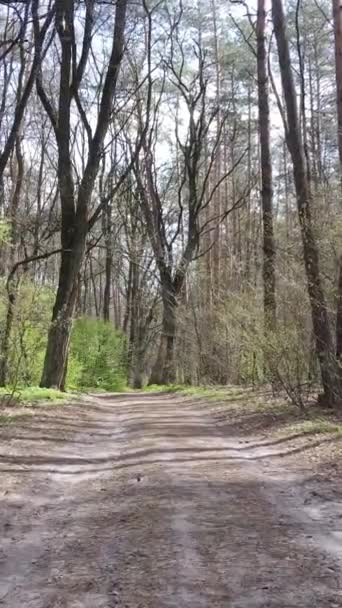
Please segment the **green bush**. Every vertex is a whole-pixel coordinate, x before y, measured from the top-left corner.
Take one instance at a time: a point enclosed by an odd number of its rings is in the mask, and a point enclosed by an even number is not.
[[[125,343],[123,336],[109,323],[96,319],[85,317],[76,320],[73,328],[70,348],[67,381],[67,386],[75,388],[101,388],[107,390],[123,390],[126,384]]]
[[[45,287],[37,287],[28,280],[23,279],[20,283],[18,290],[11,333],[7,383],[11,385],[39,385],[46,344],[47,336],[54,296],[53,290]],[[3,296],[0,311],[0,333],[4,330],[7,307],[7,301]]]
[[[126,352],[124,338],[112,325],[101,320],[84,317],[77,319],[74,323],[71,339],[68,366],[67,387],[79,389],[84,388],[97,388],[107,390],[122,390],[126,384]],[[12,386],[38,386],[40,381],[44,359],[52,308],[55,296],[54,291],[47,287],[37,286],[24,277],[19,283],[11,333],[7,372],[7,385]],[[7,308],[7,298],[4,284],[0,282],[0,337],[2,337],[6,320]]]

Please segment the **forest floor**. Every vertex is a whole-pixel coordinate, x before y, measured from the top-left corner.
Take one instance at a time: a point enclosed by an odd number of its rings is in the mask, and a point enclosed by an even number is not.
[[[177,394],[155,394],[91,395],[66,405],[25,408],[16,419],[0,428],[0,607],[13,608],[250,608],[342,608],[342,434],[336,422],[315,423],[301,419],[285,407],[260,407],[262,395],[256,399],[250,391],[233,391],[225,403]]]

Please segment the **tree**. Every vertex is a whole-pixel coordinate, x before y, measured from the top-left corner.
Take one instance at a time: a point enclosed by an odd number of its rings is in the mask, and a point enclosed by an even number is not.
[[[333,100],[340,78],[335,76],[333,28],[327,26],[332,0],[287,0],[285,12],[293,82],[298,101],[296,128],[304,164],[301,169],[289,100],[277,91],[280,78],[276,46],[268,37],[266,2],[202,0],[194,7],[190,0],[131,4],[126,20],[126,38],[114,76],[108,84],[115,25],[115,3],[98,0],[77,1],[35,0],[24,2],[0,1],[0,156],[6,149],[1,187],[0,226],[6,233],[0,244],[0,382],[9,383],[19,374],[20,382],[39,379],[50,326],[43,383],[63,386],[71,322],[82,316],[95,317],[91,324],[110,334],[112,323],[126,348],[123,364],[129,384],[139,387],[145,380],[218,383],[264,382],[265,363],[272,362],[272,372],[293,401],[303,406],[307,394],[321,382],[318,359],[331,361],[330,377],[337,366],[333,328],[341,250],[340,195],[341,169],[336,133],[336,110]],[[79,373],[71,352],[68,381],[73,383]],[[336,318],[336,351],[339,356],[340,298]],[[339,50],[339,11],[335,10],[337,46]],[[308,269],[313,236],[313,261],[318,271]],[[310,202],[297,204],[304,187]],[[331,325],[328,342],[322,328],[328,319]],[[298,170],[303,171],[305,185],[298,186]],[[283,116],[285,130],[278,119],[275,103]],[[79,329],[87,327],[87,320],[76,323]],[[292,172],[291,153],[297,170]],[[117,16],[124,10],[119,2]]]
[[[329,323],[326,301],[322,285],[318,249],[314,234],[311,211],[312,199],[298,114],[296,94],[293,76],[282,0],[272,0],[272,12],[274,28],[278,51],[279,63],[287,117],[287,130],[286,134],[287,144],[292,160],[297,204],[302,240],[308,292],[310,300],[312,320],[316,345],[316,351],[320,366],[325,401],[329,405],[340,404],[342,395],[337,362],[334,354],[333,343]]]
[[[175,381],[175,348],[177,328],[177,309],[180,296],[185,285],[186,276],[191,263],[203,253],[200,248],[203,236],[217,229],[217,225],[235,208],[243,203],[243,195],[220,214],[206,217],[206,211],[219,187],[237,167],[244,155],[245,151],[225,173],[215,180],[214,167],[221,141],[226,114],[223,114],[218,130],[213,129],[218,113],[218,106],[210,100],[210,77],[205,53],[197,43],[192,43],[192,52],[198,66],[189,73],[185,69],[185,48],[177,33],[180,15],[169,28],[172,33],[169,55],[160,67],[160,76],[157,90],[152,80],[151,39],[152,30],[150,25],[147,55],[149,86],[148,104],[146,110],[140,98],[138,102],[138,122],[142,143],[141,155],[137,155],[134,165],[134,173],[138,189],[140,203],[159,275],[162,305],[161,334],[157,357],[150,378],[151,384],[167,384]],[[179,124],[175,125],[175,146],[180,158],[169,165],[163,180],[158,179],[158,161],[156,154],[157,129],[161,110],[166,102],[170,88],[181,98],[186,120],[185,134],[181,138]],[[150,24],[152,15],[149,11]]]
[[[34,0],[27,2],[24,8],[23,15],[20,19],[19,33],[15,39],[11,41],[9,48],[12,49],[18,45],[20,50],[20,67],[16,95],[15,108],[7,139],[3,145],[3,149],[0,155],[0,182],[2,182],[3,174],[8,161],[15,144],[22,122],[25,110],[34,86],[36,76],[40,67],[43,55],[47,51],[43,47],[44,40],[46,36],[52,21],[54,13],[54,8],[52,0],[49,1],[42,26],[40,24],[41,18],[39,14],[40,5],[39,0]],[[26,56],[24,52],[24,45],[29,34],[28,30],[29,26],[30,12],[31,12],[33,27],[33,54],[32,63],[27,72],[27,67]],[[8,47],[0,59],[4,60],[9,51]],[[7,92],[9,81],[5,79],[6,86],[4,92],[5,96]]]
[[[342,194],[342,0],[333,0],[333,12],[334,28],[335,50],[336,85],[337,119],[337,128],[338,150],[340,166],[341,194]],[[340,362],[342,358],[342,255],[341,253],[339,268],[339,275],[337,291],[337,303],[336,326],[336,356]]]
[[[76,2],[67,0],[57,0],[56,7],[55,26],[61,48],[60,75],[57,112],[46,91],[41,71],[37,79],[37,92],[54,129],[58,151],[58,178],[62,217],[61,232],[62,253],[57,294],[53,311],[41,383],[43,387],[63,387],[72,319],[75,304],[77,279],[84,257],[87,235],[93,219],[89,217],[91,199],[99,167],[104,142],[112,112],[112,108],[124,49],[124,35],[126,20],[127,0],[117,0],[111,50],[103,80],[103,85],[98,104],[99,110],[95,129],[93,133],[79,95],[80,88],[91,50],[94,21],[95,0],[91,0],[87,3],[82,48],[77,65],[77,42],[75,36],[75,16]],[[71,154],[72,132],[72,106],[74,99],[88,137],[88,156],[80,182],[76,186]]]
[[[270,114],[268,85],[267,62],[266,36],[265,29],[266,19],[265,0],[258,0],[256,32],[257,40],[257,63],[259,123],[259,129],[261,160],[261,171],[262,191],[261,195],[263,220],[263,270],[264,304],[265,325],[266,329],[275,330],[276,324],[275,270],[275,251],[273,221],[273,196],[270,130]]]

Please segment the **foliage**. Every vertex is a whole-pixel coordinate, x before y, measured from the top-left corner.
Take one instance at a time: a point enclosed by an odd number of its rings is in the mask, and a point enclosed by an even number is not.
[[[25,279],[19,284],[11,335],[7,384],[19,391],[21,399],[25,401],[54,398],[62,393],[37,389],[40,380],[44,357],[54,295],[53,291],[46,287],[38,287]],[[71,341],[67,379],[67,387],[79,389],[99,388],[105,390],[122,390],[126,383],[125,356],[125,343],[123,337],[111,324],[95,319],[85,317],[75,320]],[[0,309],[0,331],[3,332],[6,318],[6,295],[3,287]]]
[[[284,391],[296,406],[304,409],[309,391],[320,382],[316,356],[291,159],[273,88],[269,86],[271,115],[270,128],[272,158],[277,327],[275,332],[264,332],[264,262],[266,252],[263,227],[260,140],[259,133],[255,19],[254,6],[249,17],[239,3],[216,2],[170,4],[178,27],[170,29],[169,11],[157,3],[151,14],[151,36],[146,36],[146,14],[143,6],[130,17],[129,32],[112,117],[104,143],[100,173],[95,181],[84,229],[91,227],[84,260],[74,278],[77,310],[69,357],[67,380],[69,387],[118,390],[126,384],[126,345],[120,333],[98,319],[102,315],[114,320],[127,337],[128,376],[133,386],[140,386],[140,379],[150,377],[158,351],[158,343],[163,317],[159,266],[170,265],[172,280],[186,275],[184,289],[177,295],[175,377],[180,386],[163,386],[161,390],[183,390],[186,394],[228,400],[219,385],[258,386],[266,382]],[[53,304],[59,282],[58,257],[61,239],[61,200],[57,172],[59,151],[49,119],[34,92],[28,99],[15,149],[8,159],[1,192],[0,247],[0,336],[4,334],[9,292],[4,288],[8,277],[16,299],[10,339],[7,380],[13,387],[39,384]],[[336,335],[336,309],[339,266],[342,251],[341,174],[337,148],[336,89],[333,27],[326,27],[331,0],[284,1],[293,72],[298,97],[307,101],[299,121],[310,173],[312,229],[319,248],[320,279],[326,298],[332,332]],[[80,85],[85,116],[93,108],[92,123],[97,120],[94,98],[101,100],[111,36],[108,5],[99,2],[92,24],[92,45]],[[12,45],[3,53],[2,70],[4,110],[9,126],[15,118],[21,71],[34,52],[34,42],[25,54],[19,52],[20,43]],[[84,157],[100,158],[87,152],[88,130],[77,104],[73,104],[73,127],[66,145],[75,174],[74,190],[69,199],[89,200],[79,196]],[[187,125],[197,88],[208,83],[200,132],[207,136],[195,146],[199,153],[195,188],[189,188],[188,170],[198,154],[191,154]],[[60,42],[57,35],[56,44],[43,46],[42,83],[51,106],[58,98],[58,76],[61,66]],[[30,3],[7,2],[13,30],[27,18],[25,38],[34,40]],[[273,43],[270,12],[265,31],[270,67],[281,102],[282,96],[277,48]],[[190,228],[198,225],[204,228],[195,253],[182,259]],[[83,3],[75,3],[75,21],[78,25],[76,56],[84,33]],[[203,189],[202,210],[196,222],[188,204]],[[135,164],[130,162],[141,130],[151,145],[141,149]],[[100,200],[105,214],[94,224],[88,221]],[[162,245],[167,241],[162,258],[153,246],[158,236]],[[142,193],[150,203],[143,214]],[[46,39],[51,40],[54,24],[53,18]],[[146,44],[150,38],[152,47],[150,60]],[[2,150],[7,138],[5,129],[2,134]],[[202,57],[206,71],[198,72]],[[6,40],[6,19],[1,32]],[[193,121],[200,119],[194,109]],[[60,136],[69,134],[62,127]],[[127,181],[120,183],[127,170]]]
[[[0,402],[10,396],[14,401],[24,403],[32,403],[41,401],[48,402],[57,402],[66,399],[66,394],[60,391],[53,389],[41,388],[37,386],[17,386],[14,391],[11,387],[0,387]]]
[[[193,310],[190,316],[184,308],[180,308],[180,358],[185,354],[181,362],[182,375],[179,380],[190,377],[192,384],[249,385],[256,386],[265,383],[272,383],[274,388],[282,390],[297,407],[303,407],[313,386],[319,379],[310,323],[307,318],[308,303],[300,288],[293,284],[286,300],[279,307],[278,325],[275,332],[265,332],[262,299],[262,290],[251,289],[232,294],[218,305],[215,311],[202,310],[197,304],[197,294],[193,293],[194,301]]]
[[[305,349],[305,342],[302,338],[302,328],[294,326],[282,327],[272,334],[270,332],[264,336],[264,355],[269,374],[274,386],[284,390],[293,404],[304,410],[310,394],[317,378],[316,364],[310,365],[310,360]]]
[[[68,386],[80,388],[99,388],[118,391],[123,390],[126,384],[126,375],[124,362],[125,358],[125,342],[121,334],[109,323],[91,318],[83,317],[75,321],[71,341],[67,381]]]
[[[38,287],[28,280],[22,279],[18,287],[11,335],[8,368],[8,376],[7,381],[9,385],[35,386],[39,384],[46,343],[46,339],[50,318],[53,299],[53,290],[46,287]],[[4,291],[2,299],[2,305],[0,309],[0,322],[1,334],[4,330],[7,308],[7,301]]]

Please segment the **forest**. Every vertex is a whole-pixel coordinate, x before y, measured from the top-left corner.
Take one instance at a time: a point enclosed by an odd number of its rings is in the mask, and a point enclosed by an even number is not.
[[[255,0],[202,0],[118,1],[94,0],[1,0],[0,92],[0,383],[1,387],[36,386],[59,389],[98,388],[110,390],[151,385],[270,385],[301,408],[315,394],[321,407],[341,407],[342,393],[342,4],[340,0]]]
[[[342,0],[0,0],[0,608],[342,608]]]

